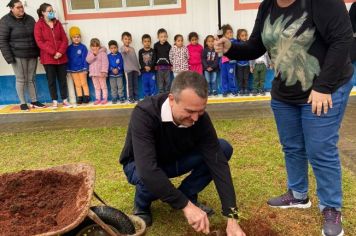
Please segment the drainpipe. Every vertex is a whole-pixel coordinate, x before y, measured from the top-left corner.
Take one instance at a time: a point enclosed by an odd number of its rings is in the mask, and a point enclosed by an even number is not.
[[[220,31],[221,27],[221,0],[218,0],[218,28]]]

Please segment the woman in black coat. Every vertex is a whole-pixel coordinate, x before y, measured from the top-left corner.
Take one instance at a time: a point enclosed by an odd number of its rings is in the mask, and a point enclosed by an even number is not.
[[[24,12],[24,7],[20,0],[11,0],[7,6],[10,8],[10,12],[1,18],[0,23],[0,48],[3,56],[7,63],[12,65],[16,79],[16,90],[21,103],[20,108],[24,111],[29,110],[25,97],[25,89],[28,90],[31,100],[31,107],[36,108],[42,108],[46,106],[37,101],[35,81],[37,63],[37,59],[39,55],[39,50],[36,44],[33,33],[34,31],[35,20],[32,16],[28,15]]]

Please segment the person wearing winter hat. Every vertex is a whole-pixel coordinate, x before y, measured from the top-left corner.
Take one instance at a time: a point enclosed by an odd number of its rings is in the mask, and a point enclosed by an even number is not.
[[[87,73],[89,66],[86,59],[88,52],[86,46],[81,43],[81,32],[79,28],[74,26],[69,29],[69,34],[72,44],[68,47],[67,52],[68,62],[67,71],[71,76],[74,82],[77,98],[77,104],[89,103],[89,89],[87,81]]]

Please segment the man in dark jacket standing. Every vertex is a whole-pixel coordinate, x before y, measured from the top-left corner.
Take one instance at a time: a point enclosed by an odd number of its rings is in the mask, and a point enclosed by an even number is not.
[[[149,97],[138,104],[133,111],[124,147],[121,154],[120,162],[124,167],[124,171],[129,182],[137,187],[134,202],[134,214],[142,218],[148,226],[152,224],[152,218],[150,208],[151,202],[158,199],[169,204],[173,208],[182,210],[189,224],[198,232],[209,233],[209,221],[207,216],[212,213],[212,209],[198,202],[198,195],[213,179],[221,201],[223,215],[228,217],[226,231],[228,236],[245,236],[237,222],[236,198],[228,161],[231,157],[233,151],[231,146],[227,141],[217,138],[216,132],[208,115],[205,111],[208,93],[208,85],[204,77],[197,72],[181,72],[174,80],[170,92]],[[179,188],[175,188],[169,179],[183,175],[192,172],[182,182]]]
[[[35,20],[32,16],[28,15],[24,12],[24,7],[20,0],[11,0],[7,6],[10,8],[10,12],[0,19],[0,48],[3,56],[7,63],[12,65],[16,79],[16,90],[21,103],[20,108],[24,111],[29,110],[25,97],[25,88],[27,88],[31,99],[31,107],[36,108],[42,108],[46,106],[37,101],[35,81],[37,62],[37,58],[39,55],[39,50],[36,44],[33,33],[34,31]]]

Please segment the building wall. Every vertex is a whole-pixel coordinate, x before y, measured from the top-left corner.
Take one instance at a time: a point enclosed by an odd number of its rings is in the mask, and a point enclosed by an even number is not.
[[[37,20],[37,15],[36,11],[40,4],[44,2],[48,2],[55,8],[58,17],[67,31],[71,26],[78,26],[82,32],[83,43],[87,45],[91,38],[95,37],[99,38],[105,47],[110,39],[116,39],[121,46],[121,36],[122,32],[127,31],[131,32],[133,36],[133,42],[132,46],[138,51],[141,47],[141,37],[145,32],[151,35],[153,43],[157,40],[156,33],[159,28],[165,28],[168,32],[169,38],[169,42],[173,44],[174,35],[179,33],[186,37],[191,31],[196,31],[200,36],[201,45],[206,35],[216,33],[218,25],[217,0],[186,0],[186,13],[184,14],[132,17],[110,18],[101,19],[69,20],[66,21],[63,6],[62,0],[23,0],[26,13],[30,14]],[[252,5],[251,9],[243,10],[235,10],[242,8],[236,3],[243,0],[222,0],[222,24],[228,23],[232,25],[235,33],[237,28],[246,28],[250,34],[252,30],[257,12],[256,5]],[[15,84],[15,80],[11,66],[6,63],[2,56],[0,56],[0,86],[6,87],[6,90],[0,89],[0,103],[18,102],[13,99],[4,101],[4,93],[12,93],[10,97],[16,98]],[[0,3],[0,17],[6,14],[10,11],[6,6],[9,0],[2,0]],[[42,65],[39,64],[37,72],[40,77],[36,79],[41,83],[47,83],[43,78],[44,71]],[[184,43],[188,44],[187,37]],[[46,87],[41,84],[39,88]],[[41,90],[40,93],[47,93]]]

